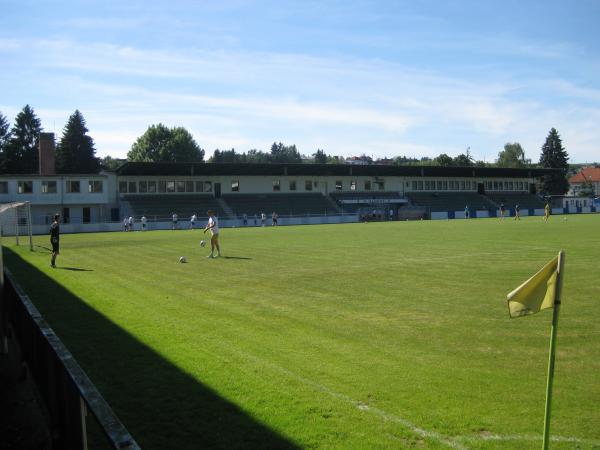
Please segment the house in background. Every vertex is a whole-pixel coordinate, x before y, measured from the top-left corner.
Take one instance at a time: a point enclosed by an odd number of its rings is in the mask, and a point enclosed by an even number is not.
[[[571,196],[577,196],[594,197],[600,195],[600,167],[586,167],[569,179],[570,189],[568,195]]]

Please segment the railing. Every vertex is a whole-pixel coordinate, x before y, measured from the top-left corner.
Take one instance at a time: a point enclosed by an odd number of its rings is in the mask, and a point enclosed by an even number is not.
[[[88,439],[86,417],[89,410],[106,438],[107,446],[114,449],[127,450],[137,450],[139,446],[120,421],[72,355],[44,319],[23,290],[17,283],[8,269],[4,269],[4,284],[0,301],[0,330],[2,341],[6,342],[9,327],[21,350],[21,355],[29,370],[49,414],[53,448],[76,449],[87,449]],[[2,262],[0,258],[0,272],[2,267]]]

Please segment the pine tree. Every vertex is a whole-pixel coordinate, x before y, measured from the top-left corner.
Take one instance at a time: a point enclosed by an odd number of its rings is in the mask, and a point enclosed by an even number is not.
[[[27,104],[20,113],[16,116],[14,125],[10,133],[11,137],[6,146],[4,153],[4,167],[7,173],[37,173],[39,169],[38,164],[39,159],[38,150],[39,135],[42,130],[40,119],[36,116],[34,110]]]
[[[56,169],[58,173],[98,173],[100,169],[99,159],[95,157],[95,151],[93,139],[87,135],[88,131],[84,117],[77,109],[69,118],[63,130],[63,134],[56,150]]]
[[[569,157],[565,149],[563,148],[561,139],[556,129],[552,128],[542,148],[542,152],[540,158],[540,165],[545,168],[562,169],[562,170],[542,177],[540,185],[540,190],[543,194],[550,195],[564,195],[569,189],[569,184],[567,178],[568,161]]]
[[[5,164],[5,152],[11,136],[9,131],[10,125],[6,117],[0,112],[0,173],[6,173]]]

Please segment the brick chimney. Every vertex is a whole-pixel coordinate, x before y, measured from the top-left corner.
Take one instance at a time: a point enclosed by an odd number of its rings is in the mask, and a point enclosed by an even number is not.
[[[39,175],[56,175],[55,164],[55,148],[54,133],[40,133],[39,140]]]

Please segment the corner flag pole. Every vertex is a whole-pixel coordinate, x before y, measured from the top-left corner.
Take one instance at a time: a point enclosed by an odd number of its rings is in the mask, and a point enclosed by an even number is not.
[[[554,371],[556,337],[561,299],[564,269],[565,253],[561,250],[559,254],[556,285],[556,292],[553,310],[552,329],[551,327],[550,346],[547,381],[545,411],[543,441],[543,450],[547,450],[549,445],[550,435],[551,406],[552,396],[552,390]]]

